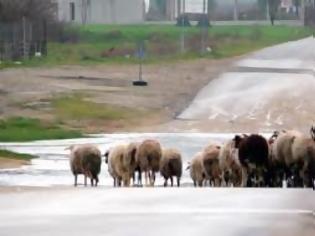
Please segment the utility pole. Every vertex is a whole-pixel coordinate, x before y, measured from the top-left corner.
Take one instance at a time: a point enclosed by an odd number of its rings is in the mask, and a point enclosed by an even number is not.
[[[270,9],[269,0],[266,0],[266,17],[267,21],[270,21]]]
[[[238,0],[234,0],[234,21],[238,21]]]
[[[181,13],[181,0],[177,0],[177,17],[180,17]]]
[[[183,5],[182,3],[183,7],[181,17],[181,25],[182,29],[181,34],[181,40],[180,38],[181,44],[181,53],[184,54],[185,52],[185,6],[186,8],[185,4],[185,0],[183,0]]]
[[[305,25],[305,1],[303,0],[301,0],[301,19],[302,25]]]
[[[208,33],[208,28],[206,20],[206,18],[208,19],[206,12],[206,0],[203,0],[203,10],[201,22],[201,50],[201,54],[204,54],[206,50],[206,44]]]
[[[26,31],[26,18],[24,17],[22,18],[23,30],[23,56],[26,61],[27,58],[27,46]]]

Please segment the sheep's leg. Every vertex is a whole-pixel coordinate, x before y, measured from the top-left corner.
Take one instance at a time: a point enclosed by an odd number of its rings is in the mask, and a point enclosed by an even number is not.
[[[177,177],[177,186],[180,187],[180,177]]]
[[[150,180],[151,178],[150,185],[153,186],[154,186],[155,182],[155,172],[153,171],[152,171],[151,176]]]
[[[194,179],[193,184],[194,182],[194,187],[197,187],[197,183]]]
[[[168,183],[167,184],[168,180],[167,178],[164,178],[165,182],[164,180],[164,187],[167,187]]]
[[[173,187],[173,177],[171,175],[170,179],[171,183],[171,187]]]
[[[142,183],[142,173],[140,170],[138,173],[138,185],[142,187],[143,186]]]
[[[242,187],[247,187],[248,178],[246,169],[243,167],[242,170]]]
[[[74,177],[74,186],[77,187],[77,174],[75,174]]]
[[[92,178],[90,180],[92,188],[94,185],[94,179]]]
[[[115,177],[113,178],[114,182],[113,180],[114,184],[114,187],[116,187],[117,183],[117,179]]]
[[[148,175],[149,175],[148,171],[145,171],[145,185],[148,186]]]
[[[97,175],[95,178],[95,187],[99,186],[98,185],[99,179]]]
[[[201,187],[203,186],[203,181],[201,180],[199,181],[198,182],[198,186]]]
[[[87,177],[88,176],[84,175],[84,185],[86,188],[87,184]]]
[[[132,175],[133,185],[134,187],[136,184],[136,172],[134,171]]]

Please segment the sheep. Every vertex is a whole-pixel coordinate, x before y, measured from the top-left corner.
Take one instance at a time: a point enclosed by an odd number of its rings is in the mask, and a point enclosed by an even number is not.
[[[303,156],[306,157],[310,155],[307,150],[311,151],[312,145],[312,140],[306,137],[301,133],[297,131],[293,130],[283,131],[279,132],[277,137],[274,141],[272,145],[272,155],[271,160],[275,175],[276,182],[280,182],[281,178],[287,181],[289,186],[297,187],[299,186],[303,186],[302,174],[301,171],[304,160]],[[310,147],[307,147],[309,143]],[[307,161],[307,163],[311,163]]]
[[[234,146],[235,146],[234,141],[232,140],[228,140],[223,146],[220,151],[219,157],[219,161],[220,167],[222,171],[222,180],[224,180],[226,186],[240,187],[242,183],[242,168],[240,163],[238,159],[237,150]]]
[[[221,169],[219,163],[219,156],[221,147],[220,146],[211,144],[212,145],[209,145],[203,150],[202,155],[202,166],[205,177],[209,181],[210,187],[213,183],[214,186],[221,186]]]
[[[141,176],[139,164],[136,158],[136,154],[138,150],[140,143],[138,142],[130,142],[126,149],[123,160],[123,164],[128,171],[129,171],[129,175],[132,177],[133,181],[133,185],[136,185],[136,172],[138,172],[137,184],[140,185],[141,181]]]
[[[190,175],[193,181],[195,187],[202,187],[205,180],[205,175],[203,165],[203,152],[198,152],[192,159],[192,160],[189,164],[188,168],[190,171]]]
[[[250,187],[254,186],[252,182],[254,179],[255,183],[256,181],[255,186],[261,186],[268,185],[271,180],[267,178],[268,174],[269,162],[269,147],[268,143],[266,139],[260,135],[256,134],[253,134],[248,136],[246,135],[240,136],[236,135],[234,139],[235,143],[235,146],[238,150],[239,161],[240,161],[242,168],[242,186],[246,186]]]
[[[315,129],[313,126],[310,130],[311,138],[308,137],[297,131],[292,130],[279,132],[277,137],[272,145],[272,162],[274,166],[278,169],[282,178],[287,180],[289,186],[298,187],[306,186],[314,188],[315,164]]]
[[[98,176],[101,170],[101,153],[100,151],[96,146],[88,144],[84,144],[86,145],[73,145],[68,148],[71,151],[70,156],[70,164],[71,170],[75,178],[74,181],[74,186],[77,186],[77,175],[82,174],[84,175],[84,185],[87,186],[87,178],[88,176],[91,180],[91,186],[97,186],[99,181]]]
[[[167,187],[168,183],[167,184],[169,177],[171,182],[171,186],[173,187],[173,176],[176,176],[177,180],[177,186],[180,187],[180,179],[182,175],[182,160],[181,155],[179,151],[174,149],[164,149],[162,152],[162,158],[160,164],[160,172],[163,177],[165,178],[164,187]]]
[[[292,145],[292,159],[291,168],[293,168],[293,173],[297,176],[300,181],[296,183],[296,185],[302,187],[303,185],[307,187],[311,187],[315,188],[314,184],[315,174],[315,147],[314,130],[312,126],[311,131],[311,138],[307,137],[308,136],[302,135],[296,136]]]
[[[114,187],[120,187],[122,182],[126,185],[127,185],[128,181],[126,181],[126,172],[127,172],[124,168],[123,164],[123,160],[127,146],[127,144],[121,144],[116,146],[109,149],[105,154],[105,161],[108,165],[108,171],[112,177],[114,181]]]
[[[145,183],[147,187],[148,185],[148,178],[149,176],[150,185],[154,187],[155,179],[155,173],[159,171],[160,167],[160,163],[162,152],[161,146],[159,142],[157,140],[153,140],[147,139],[149,140],[145,140],[140,144],[136,153],[136,159],[140,169],[140,173],[145,172]]]
[[[295,136],[295,131],[287,131],[283,130],[281,131],[275,131],[268,141],[270,149],[269,157],[270,167],[272,173],[273,179],[273,186],[278,187],[282,187],[283,180],[287,180],[290,176],[289,169],[286,164],[286,160],[292,160],[292,144],[294,140]]]

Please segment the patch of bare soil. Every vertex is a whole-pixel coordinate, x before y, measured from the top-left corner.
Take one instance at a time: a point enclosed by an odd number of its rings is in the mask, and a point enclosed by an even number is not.
[[[21,167],[21,166],[30,164],[30,162],[29,161],[21,160],[17,160],[5,158],[0,157],[0,169],[12,169]]]
[[[63,66],[51,68],[35,68],[9,69],[0,71],[0,89],[6,93],[0,93],[1,102],[0,117],[24,116],[50,120],[55,118],[49,107],[49,99],[61,95],[76,93],[83,93],[87,95],[89,100],[94,102],[120,106],[146,111],[139,118],[139,122],[135,121],[102,121],[75,122],[82,124],[79,128],[91,132],[109,132],[149,130],[154,126],[171,121],[187,106],[202,87],[221,73],[227,70],[235,59],[212,60],[208,59],[149,65],[144,65],[144,79],[149,82],[149,87],[132,87],[132,81],[138,79],[139,70],[138,65],[107,65],[85,66]]]

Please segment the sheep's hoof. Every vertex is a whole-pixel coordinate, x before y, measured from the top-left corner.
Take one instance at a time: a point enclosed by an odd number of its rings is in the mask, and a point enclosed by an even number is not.
[[[148,86],[148,82],[141,80],[136,80],[138,81],[133,81],[133,86]]]

